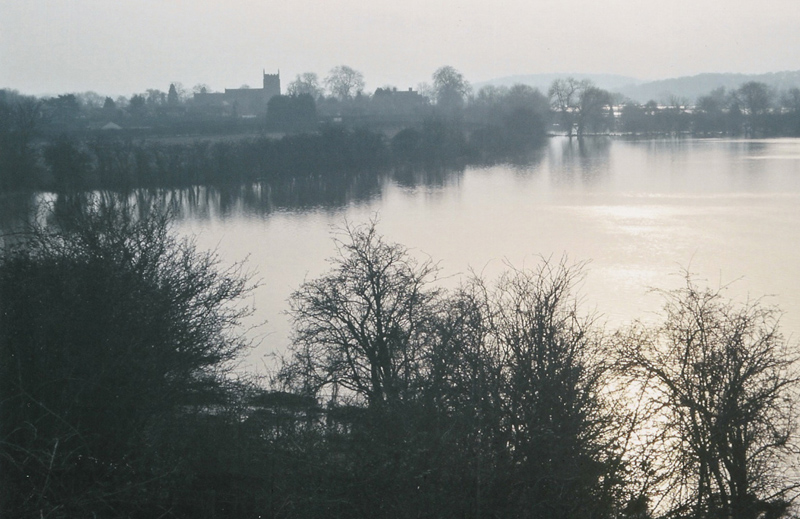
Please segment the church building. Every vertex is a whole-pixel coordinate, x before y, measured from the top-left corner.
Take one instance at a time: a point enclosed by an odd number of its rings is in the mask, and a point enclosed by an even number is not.
[[[230,89],[226,88],[224,92],[218,93],[211,93],[203,92],[194,94],[194,105],[200,109],[217,111],[221,114],[242,117],[253,117],[266,114],[268,101],[274,96],[281,94],[280,81],[280,74],[268,74],[263,71],[263,88],[244,88]]]

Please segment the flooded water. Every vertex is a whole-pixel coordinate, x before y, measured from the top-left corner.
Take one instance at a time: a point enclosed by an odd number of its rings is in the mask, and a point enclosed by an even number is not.
[[[517,266],[532,265],[544,257],[568,255],[571,261],[589,261],[580,291],[583,309],[596,312],[610,330],[638,319],[653,321],[663,299],[649,289],[679,287],[683,268],[715,287],[729,284],[728,294],[740,299],[768,296],[764,303],[777,305],[785,312],[782,329],[796,344],[800,338],[800,139],[759,140],[620,140],[601,138],[583,142],[554,137],[529,166],[505,165],[456,171],[418,172],[392,177],[353,177],[278,188],[256,187],[234,193],[205,190],[177,193],[185,210],[178,231],[196,235],[200,248],[217,248],[226,263],[245,259],[262,284],[251,298],[257,313],[254,321],[267,321],[252,334],[259,344],[244,364],[259,371],[270,364],[269,355],[286,350],[290,328],[285,312],[287,296],[307,278],[313,278],[327,271],[326,258],[334,253],[331,230],[347,221],[358,224],[378,215],[380,232],[391,241],[402,243],[418,255],[438,261],[447,285],[454,285],[472,269],[492,278],[509,263]]]

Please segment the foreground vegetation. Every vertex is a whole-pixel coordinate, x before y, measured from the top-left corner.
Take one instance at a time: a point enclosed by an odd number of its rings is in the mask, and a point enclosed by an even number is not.
[[[237,326],[248,311],[242,300],[251,284],[239,268],[223,271],[214,258],[170,233],[168,219],[141,206],[132,210],[97,202],[62,205],[43,225],[8,240],[0,255],[0,501],[3,517],[323,517],[776,518],[792,513],[797,491],[795,452],[796,353],[779,333],[777,310],[757,302],[739,304],[687,277],[683,288],[666,294],[661,324],[607,332],[578,308],[574,293],[583,265],[544,259],[532,269],[510,268],[496,279],[469,278],[455,291],[438,287],[436,265],[381,237],[374,222],[340,229],[330,272],[299,287],[289,300],[294,326],[293,344],[271,381],[251,380],[231,368],[246,345]]]

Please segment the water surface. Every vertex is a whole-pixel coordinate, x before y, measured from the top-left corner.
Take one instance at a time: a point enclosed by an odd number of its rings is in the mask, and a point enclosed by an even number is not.
[[[143,201],[171,200],[180,207],[179,232],[196,235],[200,248],[216,248],[226,263],[246,259],[262,285],[250,298],[257,312],[250,324],[267,321],[250,334],[259,345],[243,364],[250,369],[265,370],[271,363],[270,354],[285,352],[290,336],[286,299],[305,280],[321,275],[330,267],[325,260],[335,252],[330,232],[347,221],[358,224],[378,216],[380,231],[391,241],[402,243],[416,255],[438,260],[445,285],[453,286],[472,270],[493,278],[509,263],[519,267],[567,254],[573,262],[589,261],[580,291],[584,312],[594,312],[610,330],[640,319],[653,322],[664,300],[650,289],[672,289],[682,284],[680,273],[686,268],[713,287],[728,285],[728,294],[741,300],[765,296],[764,303],[777,305],[784,311],[783,331],[797,345],[800,331],[800,139],[753,140],[669,139],[629,141],[605,137],[580,141],[555,137],[527,164],[460,169],[412,168],[392,174],[346,174],[296,180],[284,185],[260,185],[221,189],[197,188],[178,191],[140,191],[135,196]],[[32,205],[29,199],[7,199],[0,208],[0,219],[5,228]]]
[[[261,193],[254,204],[236,198],[223,206],[211,203],[185,217],[180,226],[181,231],[196,234],[201,247],[217,247],[228,262],[248,257],[263,285],[252,298],[260,319],[268,321],[257,334],[260,344],[248,361],[254,367],[265,366],[264,355],[285,350],[290,330],[285,312],[288,295],[306,279],[318,276],[327,270],[326,258],[334,253],[331,230],[347,221],[360,224],[377,215],[383,235],[439,262],[446,284],[453,285],[472,269],[492,278],[509,263],[519,266],[536,264],[540,256],[557,258],[566,253],[572,261],[589,261],[580,291],[585,311],[595,311],[610,330],[640,318],[652,322],[663,301],[651,288],[670,289],[681,285],[680,271],[687,269],[714,287],[728,285],[728,294],[741,300],[769,295],[764,302],[779,305],[784,312],[783,331],[797,343],[800,327],[800,139],[761,140],[661,140],[629,141],[604,138],[584,141],[555,138],[532,164],[410,174],[399,179],[366,182],[350,179],[348,186],[334,189],[331,202],[319,193],[301,198],[307,202],[293,205]]]

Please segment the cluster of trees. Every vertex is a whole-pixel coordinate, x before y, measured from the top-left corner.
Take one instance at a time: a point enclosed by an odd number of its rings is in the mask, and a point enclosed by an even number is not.
[[[345,229],[329,274],[305,283],[289,300],[295,329],[292,350],[278,377],[292,393],[313,398],[324,407],[311,442],[337,477],[332,485],[316,483],[307,499],[320,500],[348,517],[376,511],[390,517],[637,517],[752,518],[785,516],[797,494],[793,404],[798,381],[794,366],[797,357],[779,334],[777,312],[758,303],[734,304],[719,292],[701,287],[687,274],[685,287],[666,294],[663,324],[649,327],[638,324],[609,336],[578,309],[574,292],[582,266],[544,260],[531,270],[510,268],[494,282],[475,276],[450,293],[437,288],[435,263],[416,261],[404,247],[384,241],[372,224]],[[342,495],[350,489],[369,489],[368,494]]]
[[[0,129],[0,150],[8,152],[0,155],[0,190],[41,189],[63,192],[93,189],[127,189],[141,187],[178,187],[195,185],[250,182],[276,182],[290,178],[320,177],[332,175],[381,174],[387,171],[421,166],[458,168],[471,163],[482,163],[524,156],[541,145],[545,138],[542,96],[530,88],[521,86],[507,91],[499,90],[480,97],[467,113],[476,120],[470,129],[462,121],[434,115],[388,136],[385,132],[338,124],[316,126],[313,101],[306,93],[294,97],[278,96],[269,102],[272,118],[287,127],[313,129],[308,132],[290,133],[278,138],[263,135],[255,137],[165,140],[160,138],[138,139],[101,133],[82,138],[70,133],[43,135],[39,129],[38,102],[19,103],[7,110],[10,115],[5,128]]]
[[[218,131],[241,131],[241,128],[219,125],[220,113],[203,109],[202,105],[195,105],[192,93],[213,93],[208,85],[198,84],[190,91],[179,82],[171,82],[167,92],[157,89],[149,89],[144,92],[115,98],[103,96],[94,92],[74,93],[39,99],[10,90],[0,90],[0,102],[11,105],[22,99],[38,103],[40,128],[50,133],[72,132],[101,127],[110,121],[128,128],[153,130],[159,128],[172,133],[196,133],[207,126]],[[290,131],[314,129],[319,119],[328,120],[341,116],[363,118],[368,114],[374,119],[397,118],[418,120],[430,114],[428,98],[424,95],[414,95],[400,107],[391,107],[379,101],[371,104],[372,96],[364,91],[365,84],[363,73],[343,65],[336,67],[322,80],[313,72],[301,74],[287,85],[285,99],[277,101],[278,105],[273,108],[275,113],[260,121],[255,127]],[[443,71],[451,71],[451,79],[464,79],[450,67],[443,67],[433,76],[442,76]],[[286,114],[295,115],[295,109],[302,122],[286,121]],[[378,90],[387,93],[397,92],[396,88],[387,85]],[[309,111],[307,95],[314,109]]]
[[[405,247],[384,240],[373,223],[343,228],[330,272],[299,287],[290,300],[294,342],[269,386],[231,376],[231,362],[246,345],[234,331],[247,309],[240,302],[250,283],[239,269],[221,271],[213,255],[196,252],[191,243],[173,238],[162,216],[81,200],[0,252],[0,506],[4,517],[341,517],[742,518],[779,518],[791,512],[798,483],[794,477],[796,358],[778,331],[778,312],[757,302],[739,305],[687,278],[684,288],[667,293],[663,323],[608,333],[578,309],[574,291],[583,267],[545,259],[531,269],[509,268],[494,281],[474,276],[452,291],[439,287],[435,262],[417,260]]]
[[[640,133],[690,132],[697,135],[716,134],[762,136],[800,135],[800,89],[792,88],[783,92],[776,92],[767,85],[759,82],[747,82],[735,90],[728,91],[721,87],[699,97],[692,107],[686,99],[672,98],[664,107],[652,100],[643,106],[627,102],[623,107],[620,116],[620,129],[625,132]]]
[[[642,105],[626,99],[620,95],[600,89],[587,80],[578,81],[572,78],[554,80],[548,92],[554,128],[570,136],[575,132],[579,138],[586,133],[673,134],[680,133],[698,135],[742,135],[754,137],[800,135],[800,89],[794,88],[778,93],[761,82],[749,82],[730,92],[721,87],[701,97],[693,104],[688,100],[672,96],[663,103],[652,100]]]
[[[266,120],[261,119],[256,127],[292,131],[313,129],[319,120],[329,121],[342,118],[355,124],[417,123],[436,114],[455,115],[470,97],[471,87],[460,72],[449,66],[440,67],[432,76],[432,85],[423,83],[418,90],[400,90],[388,84],[377,89],[374,96],[364,91],[364,74],[344,65],[334,68],[323,81],[313,72],[300,74],[287,85],[286,93],[267,114]],[[195,105],[189,92],[179,83],[171,83],[167,93],[157,89],[150,89],[144,93],[114,99],[91,92],[61,95],[52,98],[38,99],[22,96],[14,91],[0,90],[0,101],[11,105],[23,98],[40,103],[41,127],[49,133],[71,132],[100,127],[112,120],[127,128],[171,131],[175,133],[188,133],[207,126],[220,130],[237,131],[219,125],[219,114],[213,111],[204,111],[202,105]],[[206,85],[198,85],[192,90],[197,93],[211,92]],[[287,115],[301,119],[302,123],[287,120]]]
[[[45,146],[43,159],[52,178],[50,186],[61,192],[96,188],[122,190],[141,187],[179,187],[203,185],[250,183],[261,181],[273,183],[285,179],[340,174],[344,175],[383,170],[388,163],[386,142],[381,134],[360,130],[351,130],[341,127],[327,127],[318,133],[291,135],[278,139],[263,137],[234,140],[200,140],[182,143],[167,143],[159,140],[137,141],[100,138],[84,143],[66,138]],[[80,167],[71,168],[77,156],[84,159]]]
[[[589,82],[567,78],[554,81],[546,95],[528,86],[499,87],[487,86],[474,93],[468,81],[454,67],[444,66],[433,72],[431,85],[423,85],[418,92],[404,92],[390,86],[379,88],[374,95],[365,95],[363,75],[346,65],[334,68],[324,81],[325,89],[314,72],[302,74],[288,85],[289,95],[274,96],[268,103],[266,116],[259,119],[207,118],[201,114],[187,115],[185,89],[173,83],[167,93],[154,90],[132,97],[123,112],[143,124],[155,124],[148,130],[86,131],[87,123],[121,113],[118,102],[93,95],[68,94],[41,100],[4,90],[0,91],[0,190],[47,189],[61,190],[188,185],[223,182],[273,180],[293,172],[300,175],[387,168],[409,163],[444,164],[453,168],[468,164],[526,160],[530,151],[543,144],[548,126],[569,136],[615,132],[638,134],[665,133],[772,135],[800,135],[800,90],[795,88],[778,95],[762,83],[750,82],[731,92],[719,89],[700,97],[693,108],[684,100],[672,99],[668,107],[651,101],[642,106],[628,101]],[[214,139],[182,138],[171,143],[161,137],[199,132],[214,134]],[[224,140],[224,135],[244,132],[259,133],[263,136]],[[284,131],[286,137],[269,139],[264,136],[269,131]]]
[[[597,87],[589,80],[579,80],[569,77],[565,79],[558,79],[553,82],[548,92],[552,108],[558,118],[560,129],[570,137],[577,126],[577,137],[581,137],[586,133],[604,133],[615,128],[614,109],[614,98],[611,93]]]
[[[32,98],[18,95],[4,91],[0,91],[0,189],[6,190],[10,189],[31,188],[35,185],[35,173],[37,169],[38,156],[35,142],[40,133],[41,103]]]
[[[198,252],[191,243],[170,235],[165,217],[154,215],[139,219],[110,205],[87,210],[76,203],[49,217],[52,227],[37,227],[0,250],[0,512],[3,517],[164,517],[184,514],[173,508],[179,492],[190,492],[202,474],[202,450],[218,415],[224,416],[238,385],[230,375],[235,358],[247,345],[233,330],[248,310],[232,305],[248,292],[249,283],[237,268],[221,270],[213,254]]]
[[[266,118],[252,124],[224,125],[225,119],[194,105],[191,93],[211,92],[207,85],[196,85],[191,92],[178,82],[171,83],[167,92],[156,89],[115,99],[92,92],[69,94],[38,100],[7,90],[0,91],[0,103],[5,111],[13,109],[18,100],[36,103],[44,129],[51,134],[97,127],[109,121],[116,121],[129,128],[156,128],[175,133],[251,131],[261,129],[284,131],[313,131],[320,121],[340,120],[352,125],[391,126],[417,124],[431,117],[445,117],[475,125],[483,121],[478,115],[482,99],[509,90],[490,86],[475,92],[461,73],[451,66],[440,67],[432,74],[430,83],[421,83],[415,91],[384,85],[371,94],[365,91],[364,74],[348,66],[335,66],[322,80],[314,71],[300,74],[286,86],[286,92],[268,108]],[[540,122],[568,135],[605,132],[654,133],[690,132],[695,134],[800,135],[800,88],[777,92],[764,83],[751,81],[729,92],[722,87],[694,100],[671,97],[660,102],[653,100],[642,105],[600,88],[588,81],[567,77],[553,82],[547,94],[550,107],[541,106],[541,96],[525,105],[527,110],[535,111]],[[525,88],[519,84],[512,89]]]

